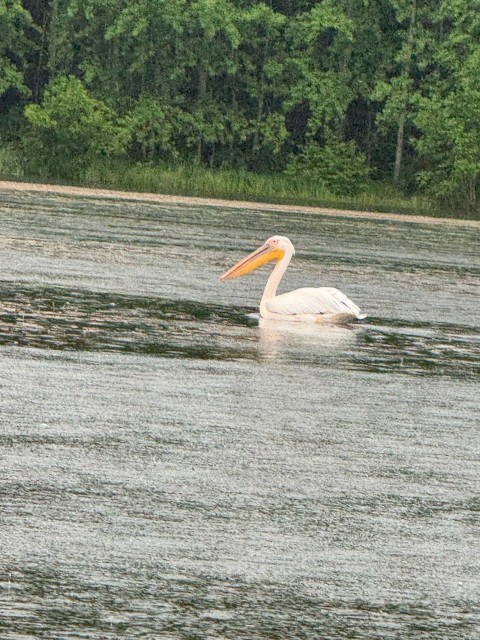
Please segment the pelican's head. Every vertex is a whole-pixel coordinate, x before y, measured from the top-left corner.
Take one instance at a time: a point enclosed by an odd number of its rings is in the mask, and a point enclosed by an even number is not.
[[[295,254],[293,245],[287,237],[275,235],[267,239],[263,245],[253,252],[238,262],[220,277],[221,280],[233,279],[247,274],[265,264],[271,261],[280,261],[286,254],[289,259]]]

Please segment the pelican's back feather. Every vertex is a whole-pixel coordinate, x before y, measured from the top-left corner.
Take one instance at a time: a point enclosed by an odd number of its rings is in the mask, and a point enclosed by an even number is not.
[[[355,317],[360,317],[360,308],[354,303],[344,294],[337,289],[329,287],[313,288],[299,288],[291,292],[285,293],[277,296],[272,300],[267,300],[267,307],[270,312],[288,315],[307,314],[337,314],[342,313],[351,314]]]

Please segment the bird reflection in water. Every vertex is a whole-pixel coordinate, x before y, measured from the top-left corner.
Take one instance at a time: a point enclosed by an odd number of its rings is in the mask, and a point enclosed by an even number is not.
[[[305,362],[312,361],[317,361],[323,357],[328,358],[352,346],[357,341],[357,332],[360,327],[349,325],[294,323],[287,321],[270,320],[258,317],[258,346],[260,358],[265,361],[273,360],[284,357],[294,357]]]

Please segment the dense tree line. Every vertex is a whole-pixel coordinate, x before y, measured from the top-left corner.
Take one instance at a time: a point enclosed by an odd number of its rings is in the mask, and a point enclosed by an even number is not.
[[[480,181],[480,0],[234,0],[0,0],[0,144],[23,149],[25,162],[64,176],[76,173],[98,156],[122,155],[138,162],[197,163],[212,167],[225,167],[313,176],[333,192],[354,193],[370,179],[390,181],[409,193],[422,190],[442,202],[466,208],[478,207]]]

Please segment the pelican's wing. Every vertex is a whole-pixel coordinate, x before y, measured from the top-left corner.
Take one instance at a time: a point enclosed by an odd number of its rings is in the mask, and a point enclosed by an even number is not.
[[[328,314],[349,313],[356,317],[360,317],[360,308],[354,303],[344,294],[335,288],[327,287],[320,288],[302,288],[276,296],[274,299],[267,302],[267,307],[270,312],[289,315],[306,314]]]

